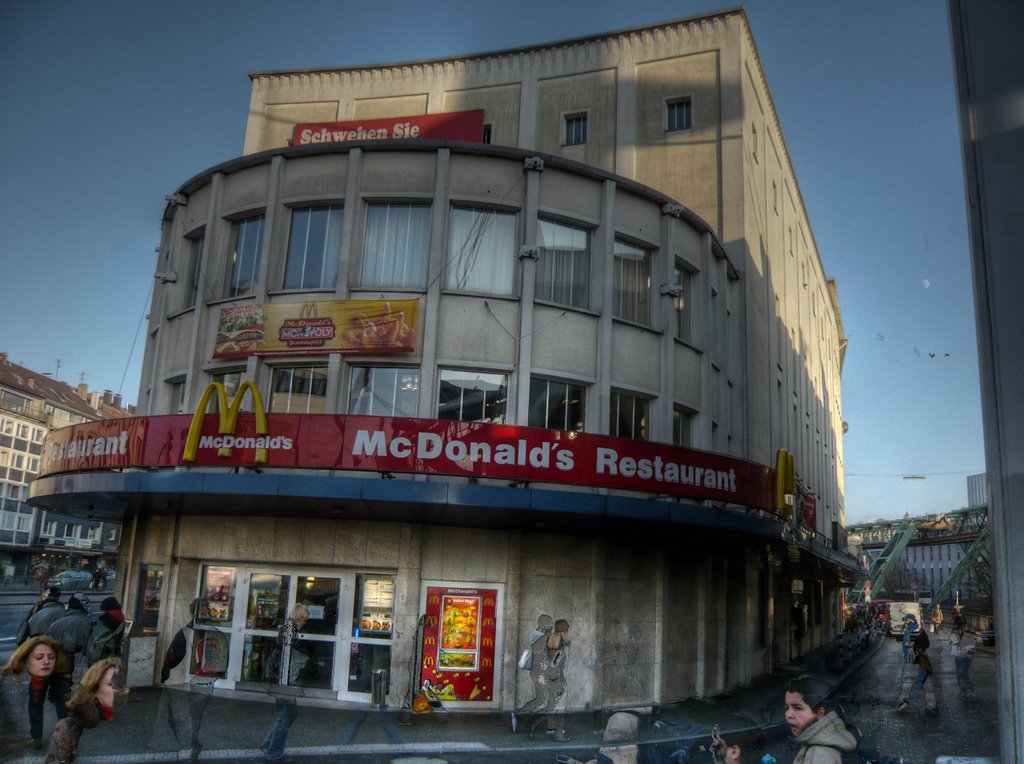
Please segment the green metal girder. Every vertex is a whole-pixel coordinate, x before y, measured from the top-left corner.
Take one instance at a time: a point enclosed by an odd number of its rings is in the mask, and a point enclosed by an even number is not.
[[[881,553],[874,561],[865,575],[849,590],[846,600],[848,604],[859,604],[865,602],[865,587],[869,580],[873,591],[882,591],[888,574],[898,561],[916,532],[915,521],[911,519],[907,519],[901,524],[883,549]]]
[[[988,544],[988,526],[987,524],[979,530],[977,537],[968,548],[964,555],[941,588],[933,595],[933,602],[940,603],[950,596],[957,586],[962,578],[975,564],[976,558],[980,556],[989,559]]]

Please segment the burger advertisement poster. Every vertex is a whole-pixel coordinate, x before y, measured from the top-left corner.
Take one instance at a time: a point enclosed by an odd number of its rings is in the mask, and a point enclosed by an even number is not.
[[[239,358],[254,355],[349,353],[411,353],[415,350],[418,299],[405,300],[359,300],[277,304],[254,304],[221,308],[216,339],[212,358],[217,359]]]

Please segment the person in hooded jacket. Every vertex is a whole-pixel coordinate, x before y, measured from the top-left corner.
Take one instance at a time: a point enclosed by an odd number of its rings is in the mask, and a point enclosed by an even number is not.
[[[858,746],[857,738],[847,727],[841,716],[835,711],[828,711],[825,706],[826,686],[808,677],[800,677],[791,682],[786,688],[784,698],[784,715],[791,734],[800,746],[792,764],[842,764],[844,753],[855,751]],[[742,761],[742,751],[740,745],[732,745],[723,740],[724,758],[728,764],[737,764]]]
[[[49,631],[49,635],[60,643],[64,652],[75,666],[75,673],[80,677],[89,666],[85,664],[84,651],[93,627],[93,621],[88,611],[89,601],[87,595],[80,593],[71,595],[68,602],[64,616],[54,622]]]
[[[52,586],[42,590],[39,601],[34,605],[28,616],[19,629],[18,644],[21,644],[31,637],[47,634],[51,625],[65,614],[63,605],[60,601],[61,591],[60,587]]]
[[[101,603],[101,614],[91,631],[85,649],[85,659],[89,666],[105,658],[120,655],[125,627],[125,618],[118,600],[112,596],[104,599]]]

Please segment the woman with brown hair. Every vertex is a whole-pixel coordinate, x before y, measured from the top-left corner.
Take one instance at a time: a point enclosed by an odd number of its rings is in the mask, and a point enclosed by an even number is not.
[[[68,713],[64,703],[63,684],[59,678],[71,670],[70,662],[57,641],[48,636],[40,635],[28,639],[16,649],[0,672],[4,679],[3,699],[17,705],[16,696],[24,693],[27,697],[29,728],[32,747],[42,749],[42,740],[45,701],[48,695],[55,707],[58,719],[63,719]],[[11,729],[17,729],[12,720]],[[10,674],[13,682],[6,680]],[[28,681],[23,677],[28,673]]]
[[[81,735],[85,728],[93,728],[102,720],[113,720],[115,695],[127,695],[128,689],[116,689],[113,685],[113,678],[121,662],[116,656],[100,660],[90,666],[67,703],[69,715],[58,722],[53,732],[51,748],[46,759],[47,764],[69,764],[75,760]]]

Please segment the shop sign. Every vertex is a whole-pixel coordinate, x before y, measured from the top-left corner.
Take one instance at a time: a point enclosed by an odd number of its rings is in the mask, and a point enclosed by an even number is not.
[[[725,502],[767,509],[774,507],[774,471],[768,467],[715,453],[609,436],[506,425],[441,420],[337,415],[266,414],[262,422],[262,407],[254,414],[232,412],[238,402],[207,391],[204,404],[217,396],[219,413],[207,413],[203,406],[193,415],[177,415],[101,421],[63,428],[50,434],[45,444],[40,475],[71,471],[131,467],[154,468],[186,465],[235,467],[259,464],[271,467],[414,473],[595,486]]]
[[[419,139],[479,142],[483,141],[484,110],[469,111],[350,121],[297,124],[293,129],[292,145],[305,145],[372,140],[388,140]]]
[[[415,351],[418,299],[384,301],[366,300],[330,301],[241,305],[221,308],[216,339],[212,356],[216,359],[241,358],[252,355],[297,355],[338,353],[357,354],[366,353],[379,354],[410,353]]]
[[[421,682],[442,701],[493,702],[494,694],[498,589],[467,587],[427,586],[422,647]]]
[[[798,502],[799,516],[805,525],[813,529],[816,527],[816,499],[814,495],[810,493],[802,486],[798,484]]]

